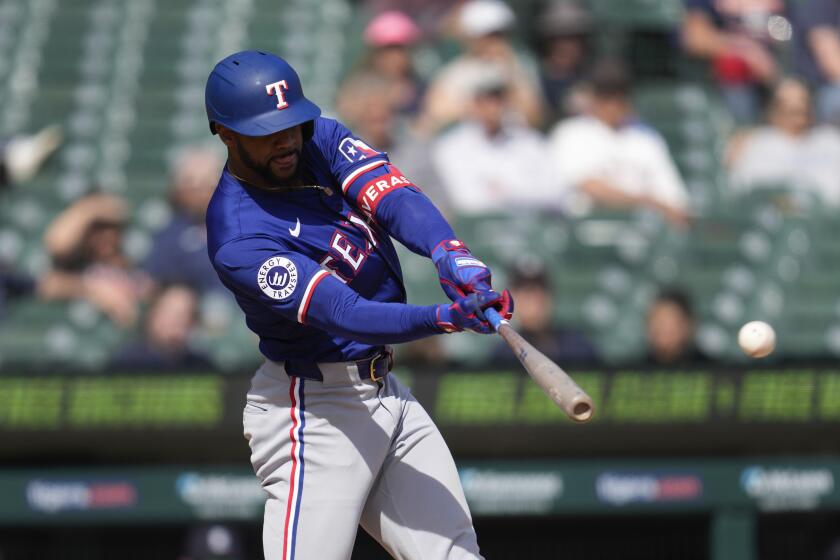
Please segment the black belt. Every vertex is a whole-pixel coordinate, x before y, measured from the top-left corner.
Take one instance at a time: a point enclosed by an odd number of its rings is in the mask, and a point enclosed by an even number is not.
[[[393,351],[389,346],[384,350],[369,358],[359,360],[354,362],[358,369],[360,379],[365,380],[380,381],[390,372],[393,367]],[[316,362],[299,360],[286,360],[284,363],[284,369],[288,375],[298,377],[319,381],[323,381],[323,376]]]

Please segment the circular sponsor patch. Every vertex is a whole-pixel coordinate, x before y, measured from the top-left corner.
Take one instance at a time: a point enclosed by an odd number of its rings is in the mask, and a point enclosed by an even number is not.
[[[285,257],[275,256],[264,262],[260,267],[257,278],[259,286],[263,293],[276,300],[282,300],[287,298],[293,294],[298,282],[298,273],[294,263]]]

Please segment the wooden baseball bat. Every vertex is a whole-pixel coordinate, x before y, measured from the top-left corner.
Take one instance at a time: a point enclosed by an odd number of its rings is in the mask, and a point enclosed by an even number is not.
[[[593,417],[594,407],[591,397],[579,387],[575,381],[561,368],[529,343],[510,326],[508,322],[502,318],[494,308],[483,309],[484,316],[491,324],[497,333],[504,339],[531,377],[554,403],[561,408],[570,419],[579,423],[587,422]]]

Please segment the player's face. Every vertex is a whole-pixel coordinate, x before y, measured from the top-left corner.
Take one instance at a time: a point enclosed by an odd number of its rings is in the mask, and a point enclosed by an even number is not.
[[[283,185],[296,176],[300,160],[303,141],[302,126],[298,126],[265,136],[253,137],[232,133],[233,143],[228,146],[233,149],[240,164],[246,168],[252,174],[260,178],[270,186]]]

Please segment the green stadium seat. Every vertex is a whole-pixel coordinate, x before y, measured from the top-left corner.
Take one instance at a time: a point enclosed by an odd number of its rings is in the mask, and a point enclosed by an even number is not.
[[[678,24],[682,13],[682,3],[678,0],[625,0],[621,2],[616,2],[609,0],[593,0],[590,4],[595,19],[602,25],[611,25],[624,28],[659,28],[672,31]]]

